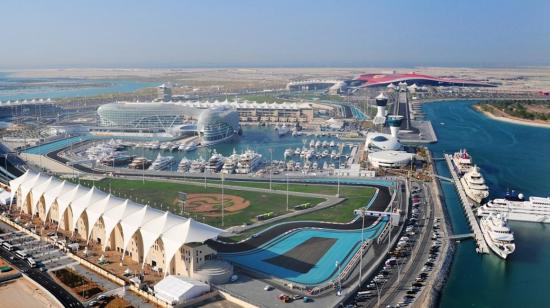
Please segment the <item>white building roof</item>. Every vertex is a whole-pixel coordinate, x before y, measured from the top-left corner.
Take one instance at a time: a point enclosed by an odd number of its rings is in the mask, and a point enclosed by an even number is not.
[[[172,304],[176,304],[186,300],[188,300],[210,291],[210,286],[202,282],[173,275],[169,275],[159,282],[154,286],[155,296],[160,299]]]
[[[201,242],[217,237],[223,230],[186,218],[162,211],[127,200],[121,199],[101,191],[94,187],[90,189],[81,185],[77,185],[51,177],[28,171],[20,177],[9,182],[12,193],[20,189],[22,198],[18,203],[26,202],[26,197],[32,189],[34,199],[39,200],[43,196],[46,218],[53,204],[57,202],[59,213],[58,221],[64,220],[64,214],[67,209],[71,208],[72,220],[70,230],[74,230],[77,223],[81,216],[86,212],[88,225],[87,238],[91,236],[91,231],[99,219],[103,219],[105,238],[109,238],[116,226],[120,225],[125,250],[135,233],[139,231],[143,242],[144,261],[153,245],[159,239],[163,241],[166,264],[165,274],[169,269],[169,263],[179,248],[186,243]],[[104,241],[103,248],[105,249],[109,241]]]
[[[402,149],[402,144],[398,140],[398,139],[390,134],[381,133],[373,132],[369,132],[366,137],[365,146],[365,151],[392,150],[396,151]]]

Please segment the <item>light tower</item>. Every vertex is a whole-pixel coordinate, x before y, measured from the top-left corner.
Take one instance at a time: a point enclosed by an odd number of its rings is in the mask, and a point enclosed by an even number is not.
[[[376,98],[377,112],[376,117],[382,117],[382,118],[386,116],[386,108],[388,100],[388,97],[383,94],[385,93],[380,93]]]
[[[400,131],[401,124],[404,117],[399,115],[392,115],[387,117],[387,121],[388,125],[390,128],[391,135],[396,138],[398,137],[399,129]]]

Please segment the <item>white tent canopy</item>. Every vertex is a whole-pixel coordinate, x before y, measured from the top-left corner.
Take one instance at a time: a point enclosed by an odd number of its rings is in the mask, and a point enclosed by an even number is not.
[[[38,212],[37,208],[40,198],[44,193],[46,191],[54,186],[56,186],[57,182],[53,181],[52,182],[53,177],[49,177],[46,181],[32,188],[32,199],[31,210],[32,214],[34,214]]]
[[[155,296],[160,299],[172,304],[178,304],[196,297],[210,291],[210,285],[194,280],[184,278],[180,276],[171,275],[166,277],[154,286]]]
[[[201,243],[209,239],[215,238],[224,231],[209,225],[203,224],[189,218],[185,223],[179,224],[168,230],[162,234],[161,238],[164,244],[165,260],[165,273],[168,272],[170,262],[177,251],[181,246],[188,243],[199,242]]]
[[[33,196],[31,201],[32,211],[36,210],[36,201],[43,197],[45,204],[45,216],[41,219],[45,221],[53,205],[57,203],[59,216],[57,219],[60,225],[65,216],[65,212],[70,208],[72,220],[69,227],[71,231],[75,229],[78,220],[86,213],[87,220],[86,241],[90,238],[93,228],[99,220],[103,219],[105,241],[103,245],[103,250],[107,247],[111,234],[118,225],[122,229],[123,255],[134,235],[138,232],[143,242],[143,255],[145,260],[151,248],[159,238],[163,241],[165,261],[167,268],[178,249],[186,243],[201,242],[217,237],[223,230],[163,211],[110,195],[95,188],[89,188],[51,177],[28,171],[20,177],[10,181],[11,201],[19,190],[17,205],[22,209],[28,206],[26,196],[32,191]]]
[[[79,198],[74,200],[71,204],[72,214],[72,219],[71,226],[70,230],[74,230],[78,220],[87,207],[91,205],[96,204],[109,196],[105,193],[96,189],[94,186],[86,194]]]
[[[138,204],[134,204],[141,209],[132,214],[123,218],[120,223],[122,229],[124,242],[123,245],[124,250],[123,253],[127,250],[127,247],[131,240],[133,236],[139,228],[148,222],[156,218],[160,217],[163,213],[159,211],[155,210],[148,206],[142,206]],[[144,250],[144,254],[146,255],[147,251]]]
[[[186,219],[182,221],[181,217],[165,212],[165,214],[157,218],[153,219],[147,223],[140,227],[140,232],[142,237],[143,245],[144,252],[148,252],[155,242],[167,230],[179,224],[184,223]],[[143,262],[144,266],[147,255],[144,255]],[[164,245],[165,253],[166,251],[166,245]]]

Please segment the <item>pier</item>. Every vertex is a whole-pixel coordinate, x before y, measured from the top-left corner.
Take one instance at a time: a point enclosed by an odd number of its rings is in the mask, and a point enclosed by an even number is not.
[[[456,172],[453,167],[451,160],[451,155],[445,154],[445,158],[446,162],[459,196],[462,205],[469,223],[470,228],[473,232],[473,235],[477,243],[478,248],[480,253],[489,253],[489,249],[486,243],[481,230],[474,213],[472,209],[472,203],[467,197],[460,181]]]

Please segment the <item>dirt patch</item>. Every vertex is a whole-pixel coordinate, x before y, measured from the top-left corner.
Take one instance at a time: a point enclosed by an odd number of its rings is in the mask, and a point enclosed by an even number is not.
[[[204,215],[213,217],[221,215],[222,198],[221,194],[194,193],[188,195],[185,210],[194,213],[200,213]],[[230,213],[236,213],[250,206],[250,202],[247,200],[241,197],[233,195],[224,195],[223,202],[225,212]]]
[[[94,282],[89,280],[85,277],[77,273],[72,270],[64,268],[53,272],[52,271],[51,275],[56,280],[60,282],[69,288],[72,292],[76,293],[79,297],[86,300],[93,297],[98,294],[104,291],[101,287]]]

